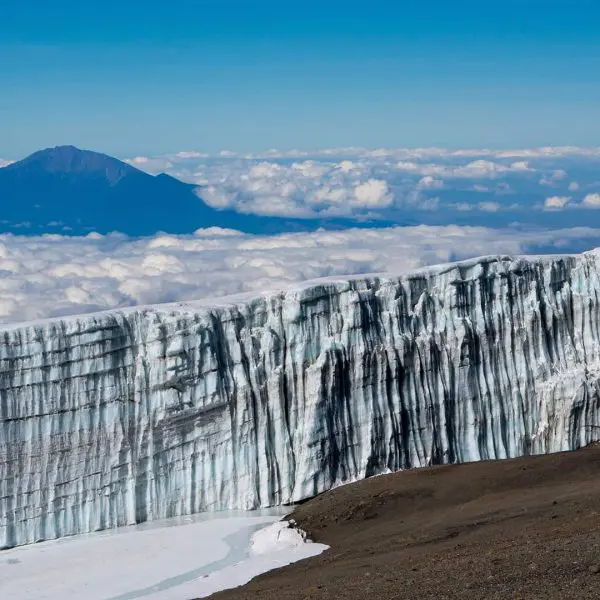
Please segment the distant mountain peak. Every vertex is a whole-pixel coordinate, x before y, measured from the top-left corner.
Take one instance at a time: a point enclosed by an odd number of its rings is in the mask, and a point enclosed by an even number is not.
[[[6,167],[13,171],[22,171],[28,174],[54,174],[86,176],[104,176],[112,186],[127,175],[135,173],[142,174],[139,170],[132,166],[107,155],[89,150],[83,150],[71,145],[64,145],[37,151],[24,159]]]
[[[37,234],[67,232],[72,235],[80,235],[95,231],[99,233],[118,231],[131,236],[143,236],[154,235],[159,231],[177,234],[189,234],[197,229],[215,227],[259,234],[314,230],[325,226],[336,229],[362,225],[356,221],[344,220],[315,221],[308,219],[283,218],[240,213],[230,209],[217,209],[203,202],[201,193],[195,193],[196,186],[165,174],[153,176],[117,159],[101,153],[80,149],[71,145],[63,145],[38,151],[22,160],[0,169],[0,198],[2,202],[2,217],[0,232],[21,232],[25,223],[29,232]]]

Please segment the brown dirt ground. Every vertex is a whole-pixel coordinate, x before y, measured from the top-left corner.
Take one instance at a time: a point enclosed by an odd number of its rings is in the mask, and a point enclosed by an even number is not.
[[[332,546],[324,554],[260,576],[243,587],[213,595],[214,600],[247,600],[378,599],[384,600],[416,599],[600,599],[600,446],[594,445],[579,451],[548,456],[417,469],[370,479],[323,494],[297,507],[292,516],[313,540]]]

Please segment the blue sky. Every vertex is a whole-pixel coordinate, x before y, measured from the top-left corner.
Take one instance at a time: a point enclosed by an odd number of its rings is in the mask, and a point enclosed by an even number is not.
[[[194,149],[212,152],[222,149],[250,151],[272,148],[318,148],[338,146],[393,147],[437,146],[452,147],[523,147],[560,144],[597,145],[600,138],[600,41],[600,3],[594,0],[544,0],[379,2],[316,2],[180,1],[173,3],[21,0],[17,3],[0,0],[0,158],[18,158],[40,147],[70,143],[123,156]]]

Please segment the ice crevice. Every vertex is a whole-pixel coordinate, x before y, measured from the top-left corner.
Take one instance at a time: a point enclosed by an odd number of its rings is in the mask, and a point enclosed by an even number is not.
[[[600,250],[579,255],[539,257],[486,257],[395,276],[367,276],[319,281],[262,296],[128,309],[3,327],[0,331],[0,548],[208,510],[247,509],[294,503],[345,482],[403,468],[544,453],[577,448],[600,439]]]

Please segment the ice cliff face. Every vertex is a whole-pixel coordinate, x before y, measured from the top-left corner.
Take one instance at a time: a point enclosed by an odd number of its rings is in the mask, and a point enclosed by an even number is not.
[[[261,507],[302,500],[346,480],[402,468],[566,450],[600,439],[600,335],[599,326],[600,252],[578,256],[535,259],[488,258],[416,272],[407,276],[318,283],[302,289],[220,306],[180,305],[114,312],[14,327],[0,331],[0,548],[73,534],[205,510]]]

